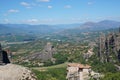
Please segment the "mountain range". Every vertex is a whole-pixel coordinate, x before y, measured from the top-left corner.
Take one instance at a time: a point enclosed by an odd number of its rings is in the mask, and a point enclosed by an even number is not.
[[[116,21],[108,20],[103,20],[105,21],[95,22],[87,22],[82,24],[78,27],[72,29],[64,30],[62,33],[66,32],[64,33],[72,32],[70,33],[79,32],[84,32],[97,31],[103,30],[112,29],[120,27],[120,22]]]
[[[0,24],[0,34],[13,33],[35,33],[44,34],[48,34],[57,32],[61,33],[72,32],[80,32],[91,31],[104,30],[112,28],[118,28],[120,26],[120,22],[116,21],[108,20],[102,20],[104,21],[96,22],[88,22],[81,24],[67,24],[51,25],[36,25],[20,24]]]

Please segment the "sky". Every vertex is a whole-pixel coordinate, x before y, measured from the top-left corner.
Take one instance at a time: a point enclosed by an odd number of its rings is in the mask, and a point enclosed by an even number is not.
[[[120,0],[0,0],[0,23],[4,24],[8,23],[15,24],[68,24],[79,23],[91,21],[95,21],[93,22],[104,20],[113,20],[120,21]]]

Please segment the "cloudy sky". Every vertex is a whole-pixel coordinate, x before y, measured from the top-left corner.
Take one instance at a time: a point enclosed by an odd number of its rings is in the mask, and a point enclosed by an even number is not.
[[[120,0],[0,0],[0,23],[4,23],[23,24],[64,24],[75,23],[79,23],[89,21],[98,21],[106,19],[113,20],[115,20],[120,21]]]

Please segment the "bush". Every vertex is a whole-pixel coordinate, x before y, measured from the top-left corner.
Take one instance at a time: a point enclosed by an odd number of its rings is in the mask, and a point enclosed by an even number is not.
[[[39,80],[66,80],[66,68],[52,68],[54,69],[49,69],[45,71],[41,71],[33,70],[33,71],[36,75],[38,79]]]
[[[110,63],[102,63],[96,60],[97,61],[92,64],[92,68],[93,70],[101,73],[105,73],[109,72],[113,73],[117,71],[116,66],[115,68],[114,64]]]
[[[66,62],[68,59],[68,55],[67,54],[57,53],[58,54],[54,54],[53,57],[56,59],[55,64],[60,64]]]
[[[44,66],[49,66],[53,65],[53,62],[50,60],[44,62]]]
[[[100,80],[120,80],[120,73],[118,72],[116,73],[106,73],[105,77]]]

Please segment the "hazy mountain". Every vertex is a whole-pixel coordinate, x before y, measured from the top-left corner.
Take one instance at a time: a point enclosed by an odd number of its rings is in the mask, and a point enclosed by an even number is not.
[[[103,30],[112,28],[116,28],[120,26],[120,22],[109,20],[103,20],[105,21],[95,22],[87,22],[83,24],[67,24],[51,25],[36,25],[20,24],[0,24],[0,33],[31,33],[44,34],[48,34],[56,32],[63,33],[68,33],[66,32],[71,33],[77,32],[92,31]]]
[[[35,25],[21,24],[0,24],[0,33],[36,33],[43,34],[47,34],[55,32],[64,30],[65,29],[74,28],[79,26],[81,24],[67,24],[53,25]]]
[[[78,28],[81,29],[86,30],[84,29],[89,30],[103,30],[112,28],[116,28],[120,26],[120,22],[109,20],[103,20],[105,21],[96,22],[98,23],[93,22],[89,22],[85,23]]]
[[[82,32],[95,31],[99,31],[97,30],[101,31],[99,30],[105,30],[113,28],[117,28],[120,27],[120,22],[109,20],[103,20],[105,21],[95,22],[87,22],[83,24],[76,28],[72,29],[68,29],[61,32],[61,33],[65,33],[63,34],[68,33],[75,33]]]
[[[0,34],[9,33],[12,31],[13,33],[14,29],[14,28],[9,27],[3,24],[0,24]]]

